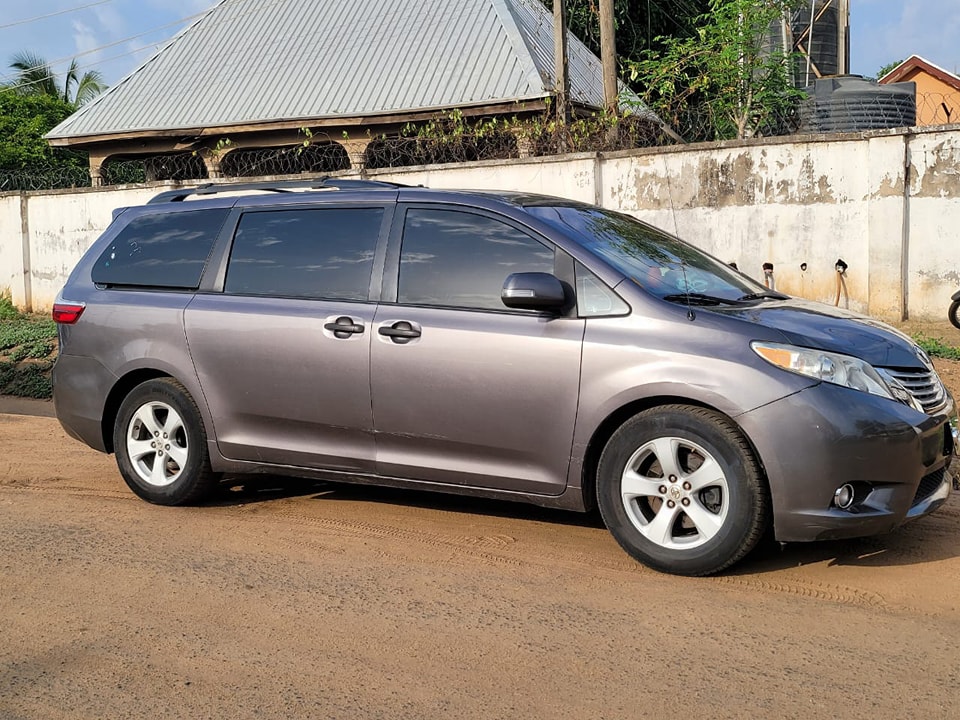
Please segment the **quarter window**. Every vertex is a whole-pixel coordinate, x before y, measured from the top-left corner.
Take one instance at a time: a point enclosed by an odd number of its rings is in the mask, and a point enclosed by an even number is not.
[[[148,214],[133,219],[118,234],[98,259],[92,271],[92,278],[95,283],[110,286],[131,286],[194,289],[198,287],[209,254],[229,210],[217,209]]]
[[[413,208],[407,211],[402,242],[398,287],[398,302],[411,304],[497,310],[507,310],[500,299],[504,280],[511,274],[519,272],[554,272],[554,254],[552,250],[528,235],[501,221],[481,215],[457,211]]]
[[[611,290],[593,273],[577,261],[575,268],[577,288],[578,313],[580,317],[598,317],[624,315],[629,314],[630,307]]]
[[[330,208],[253,212],[245,214],[241,219],[234,241],[225,284],[226,293],[316,299],[367,300],[375,251],[384,212],[382,208]]]

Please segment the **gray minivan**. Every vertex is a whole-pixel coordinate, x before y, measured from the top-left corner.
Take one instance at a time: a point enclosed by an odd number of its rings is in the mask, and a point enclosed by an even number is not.
[[[99,451],[115,453],[120,472],[133,492],[152,503],[198,503],[224,474],[265,473],[459,493],[582,511],[598,506],[608,529],[627,552],[649,567],[690,576],[720,572],[745,556],[769,529],[782,542],[880,534],[938,508],[950,493],[955,436],[955,405],[921,348],[894,329],[853,313],[776,293],[663,231],[616,212],[557,198],[508,192],[444,191],[367,181],[332,179],[310,183],[226,184],[163,192],[145,206],[122,209],[73,270],[53,310],[61,338],[53,385],[57,415],[68,433]]]

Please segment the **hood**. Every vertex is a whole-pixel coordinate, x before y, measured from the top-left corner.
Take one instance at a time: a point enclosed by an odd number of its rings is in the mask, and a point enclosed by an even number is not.
[[[732,317],[779,331],[790,344],[855,356],[876,367],[915,369],[928,369],[932,367],[926,354],[907,336],[886,324],[850,311],[815,302],[791,298],[783,301],[770,300],[747,306],[725,306],[708,308],[710,312]]]

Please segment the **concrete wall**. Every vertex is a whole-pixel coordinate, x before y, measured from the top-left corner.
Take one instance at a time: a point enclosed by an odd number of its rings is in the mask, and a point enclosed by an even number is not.
[[[777,289],[833,304],[837,289],[836,261],[841,258],[849,265],[840,304],[887,320],[944,318],[950,295],[960,288],[960,243],[953,237],[960,225],[960,125],[928,129],[828,136],[810,136],[609,153],[399,169],[369,173],[369,177],[439,188],[509,189],[557,195],[624,211],[674,232],[760,280],[763,262],[773,262]],[[44,310],[50,306],[72,265],[109,222],[113,207],[142,203],[165,186],[0,195],[0,289],[7,285],[18,305]]]

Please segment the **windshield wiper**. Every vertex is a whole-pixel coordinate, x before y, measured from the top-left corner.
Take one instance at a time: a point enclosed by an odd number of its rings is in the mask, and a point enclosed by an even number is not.
[[[739,298],[739,301],[749,301],[765,299],[785,300],[789,297],[773,291],[764,291],[762,292],[758,292],[745,295]]]
[[[691,304],[706,305],[716,305],[725,304],[736,305],[740,304],[740,300],[737,300],[699,293],[692,292],[690,293],[683,293],[664,296],[663,299],[672,302],[687,302]]]

